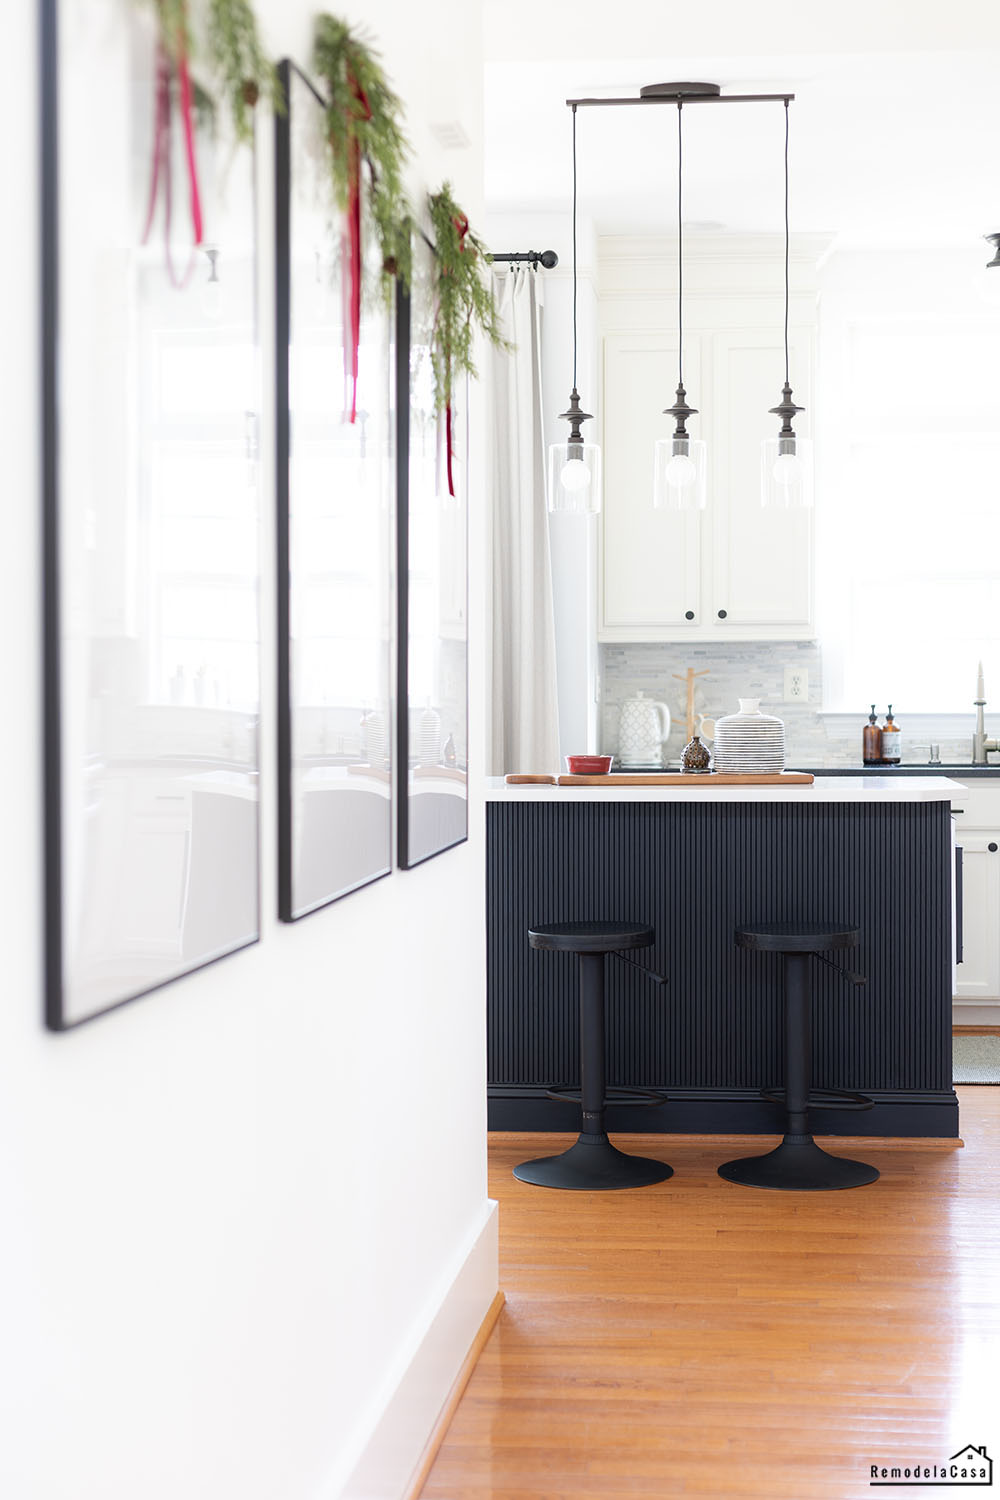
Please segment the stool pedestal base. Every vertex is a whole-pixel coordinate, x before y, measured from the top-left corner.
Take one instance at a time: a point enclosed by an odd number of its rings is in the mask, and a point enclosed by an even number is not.
[[[513,1169],[514,1176],[524,1182],[545,1187],[573,1190],[610,1190],[648,1186],[665,1180],[673,1175],[673,1169],[665,1163],[652,1159],[629,1155],[618,1150],[605,1135],[589,1135],[581,1134],[576,1143],[563,1153],[522,1163]]]
[[[788,1136],[772,1151],[760,1156],[737,1159],[718,1167],[718,1175],[737,1184],[762,1188],[795,1191],[821,1191],[851,1188],[870,1184],[879,1178],[879,1170],[865,1163],[832,1155],[816,1145],[811,1135]]]

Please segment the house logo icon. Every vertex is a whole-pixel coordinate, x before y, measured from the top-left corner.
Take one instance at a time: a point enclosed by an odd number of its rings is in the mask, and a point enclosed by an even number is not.
[[[887,1486],[934,1486],[953,1485],[967,1487],[993,1487],[993,1463],[984,1445],[968,1444],[943,1463],[928,1464],[923,1462],[895,1464],[875,1463],[870,1465],[870,1487]]]
[[[975,1468],[982,1471],[982,1476],[967,1481],[987,1486],[992,1486],[992,1460],[988,1455],[985,1445],[977,1447],[970,1444],[951,1457],[948,1465],[958,1465],[964,1468]]]

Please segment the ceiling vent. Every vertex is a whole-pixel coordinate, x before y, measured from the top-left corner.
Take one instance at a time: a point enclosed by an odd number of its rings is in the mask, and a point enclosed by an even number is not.
[[[470,148],[471,141],[460,121],[451,121],[432,123],[430,129],[435,138],[442,147],[447,150],[464,150]]]

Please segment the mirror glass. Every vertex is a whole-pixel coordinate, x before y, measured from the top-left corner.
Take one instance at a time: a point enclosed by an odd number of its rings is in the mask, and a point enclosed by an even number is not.
[[[252,149],[236,143],[228,116],[195,81],[190,161],[177,82],[158,73],[155,28],[136,7],[96,0],[84,7],[53,3],[44,42],[46,371],[45,430],[47,729],[48,1022],[67,1027],[255,940],[258,932],[258,371]],[[203,220],[197,244],[195,197]]]
[[[276,122],[277,258],[279,320],[278,393],[279,550],[285,558],[280,580],[280,915],[292,921],[391,870],[392,808],[391,630],[393,611],[392,537],[395,461],[393,393],[394,321],[363,191],[361,233],[363,283],[356,403],[351,375],[352,351],[343,215],[333,204],[324,155],[322,99],[295,65],[284,63],[288,112]]]
[[[467,475],[468,438],[466,381],[457,379],[451,414],[451,461],[449,465],[447,418],[436,415],[430,356],[435,305],[436,257],[421,234],[414,235],[413,275],[407,311],[409,396],[407,440],[408,505],[400,521],[399,573],[406,586],[401,590],[400,625],[401,771],[405,766],[406,792],[400,808],[399,849],[401,867],[413,866],[467,838]]]

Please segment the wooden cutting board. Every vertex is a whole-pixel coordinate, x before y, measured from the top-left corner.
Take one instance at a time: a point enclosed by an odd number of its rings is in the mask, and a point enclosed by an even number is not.
[[[693,773],[665,773],[589,775],[561,775],[556,779],[559,786],[581,785],[608,786],[693,786],[770,785],[813,784],[814,778],[811,773],[789,772],[759,774],[745,773]]]

